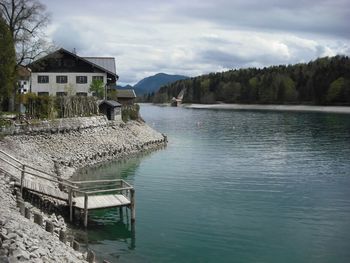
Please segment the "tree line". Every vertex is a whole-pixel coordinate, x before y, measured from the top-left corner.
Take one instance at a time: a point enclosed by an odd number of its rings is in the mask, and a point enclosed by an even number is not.
[[[185,80],[181,80],[165,86],[161,87],[157,93],[144,95],[144,100],[149,102],[160,103],[170,102],[173,97],[177,97],[181,90],[185,89],[185,94],[183,100],[184,103],[199,103],[206,104],[222,102],[227,103],[287,104],[337,105],[350,105],[350,61],[348,56],[339,56],[319,58],[308,63],[303,63],[292,65],[283,65],[260,68],[236,69],[218,73],[213,73]]]

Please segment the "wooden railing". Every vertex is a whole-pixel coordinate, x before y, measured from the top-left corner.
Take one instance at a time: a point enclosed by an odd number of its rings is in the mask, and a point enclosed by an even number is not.
[[[119,193],[126,197],[130,202],[131,217],[131,221],[134,222],[135,220],[135,197],[134,199],[135,194],[134,187],[124,180],[122,179],[100,179],[102,180],[79,181],[71,181],[76,187],[75,189],[71,189],[69,193],[70,217],[71,222],[72,220],[73,210],[73,206],[72,202],[74,194],[83,195],[84,197],[84,225],[87,226],[88,210],[88,204],[89,196],[102,194],[109,193]]]
[[[35,179],[38,178],[47,181],[53,182],[66,187],[69,189],[73,189],[78,188],[70,180],[64,179],[58,176],[37,168],[23,163],[14,157],[1,150],[0,151],[0,160],[11,166],[17,170],[21,175],[17,176],[13,174],[1,167],[0,169],[9,174],[12,178],[20,183],[21,194],[23,194],[24,181],[25,181],[27,175],[32,175]]]

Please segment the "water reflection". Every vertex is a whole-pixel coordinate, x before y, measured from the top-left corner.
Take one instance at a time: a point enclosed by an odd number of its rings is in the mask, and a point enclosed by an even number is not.
[[[112,262],[126,252],[135,250],[136,246],[136,228],[135,224],[131,224],[131,220],[130,209],[123,207],[122,208],[102,209],[89,212],[89,221],[87,230],[83,229],[78,225],[72,225],[75,238],[80,242],[83,248],[87,249],[92,248],[96,255],[99,259],[110,260]],[[152,151],[148,151],[137,154],[133,158],[117,160],[81,169],[72,177],[72,181],[82,181],[102,179],[123,179],[133,184],[134,182],[134,176],[140,166],[140,163],[149,157],[158,150],[164,149],[164,147],[160,147]],[[95,187],[89,184],[84,187]],[[109,247],[108,252],[105,251],[106,247]]]
[[[80,242],[83,249],[92,249],[100,260],[114,260],[119,257],[127,251],[133,251],[136,247],[136,229],[135,224],[130,224],[130,216],[129,209],[125,208],[116,208],[112,209],[104,209],[90,212],[90,216],[89,227],[87,231],[80,228],[74,229],[74,237]],[[108,246],[108,252],[104,250]]]
[[[310,113],[190,110],[179,108],[162,108],[151,106],[141,106],[142,115],[148,123],[154,123],[157,130],[168,135],[169,144],[166,150],[140,158],[119,162],[88,171],[82,178],[86,179],[105,178],[123,178],[136,186],[137,236],[125,222],[121,222],[119,210],[97,211],[92,215],[87,234],[89,245],[96,253],[99,260],[107,259],[111,262],[217,262],[220,255],[220,262],[344,262],[349,262],[350,204],[349,188],[350,184],[350,115]]]
[[[163,149],[167,146],[163,146],[158,148],[151,151],[145,151],[134,155],[133,158],[125,158],[108,162],[103,163],[80,169],[78,172],[73,175],[71,179],[74,181],[95,180],[102,179],[122,179],[131,180],[130,176],[133,176],[138,169],[142,160],[144,160],[151,156],[155,152]],[[118,167],[118,169],[115,168]]]

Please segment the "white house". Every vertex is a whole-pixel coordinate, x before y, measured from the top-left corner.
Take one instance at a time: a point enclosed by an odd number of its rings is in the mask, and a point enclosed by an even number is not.
[[[58,96],[67,95],[89,96],[93,94],[89,90],[91,82],[95,79],[102,80],[105,86],[115,84],[118,78],[116,72],[115,59],[112,57],[81,57],[64,49],[60,49],[28,65],[31,71],[31,76],[30,91],[39,95],[54,95]]]

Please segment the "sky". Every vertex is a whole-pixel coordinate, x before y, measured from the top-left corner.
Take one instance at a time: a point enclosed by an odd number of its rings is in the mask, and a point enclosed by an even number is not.
[[[179,74],[192,77],[208,73],[248,67],[263,67],[273,65],[307,62],[323,56],[350,55],[350,0],[295,0],[291,1],[281,0],[158,0],[101,0],[97,1],[85,0],[42,0],[51,16],[51,21],[47,29],[47,37],[57,46],[72,51],[74,48],[79,56],[104,56],[115,57],[119,84],[134,84],[143,78],[162,72],[170,74]]]

